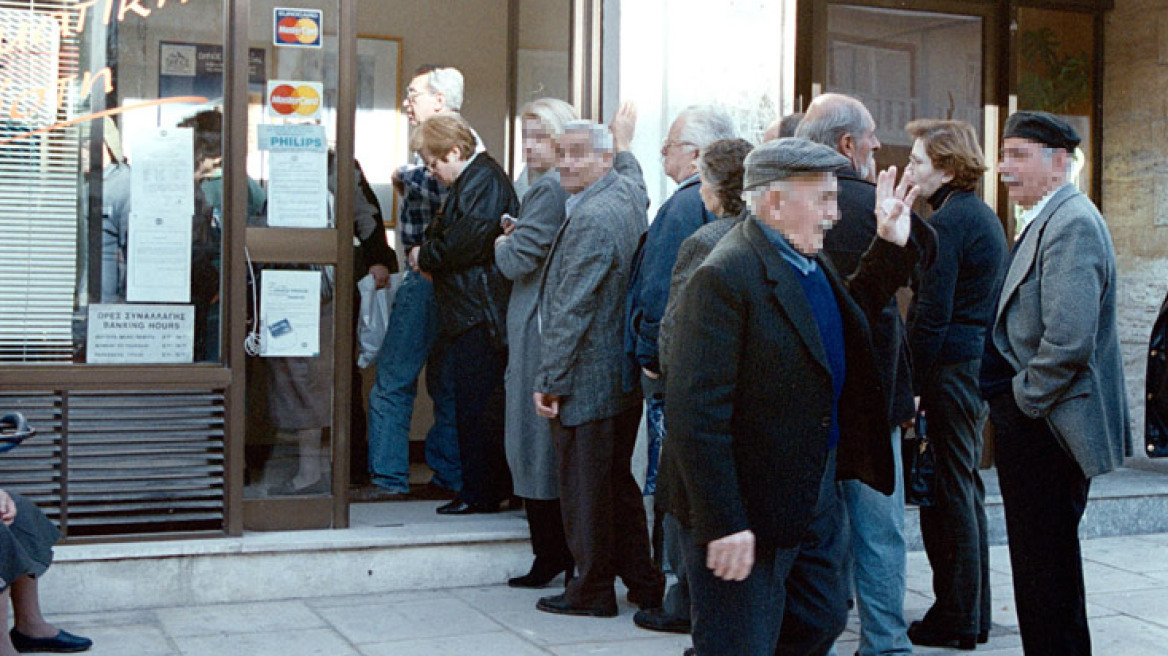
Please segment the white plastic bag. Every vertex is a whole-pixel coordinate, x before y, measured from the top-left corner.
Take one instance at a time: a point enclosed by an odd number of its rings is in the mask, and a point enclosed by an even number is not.
[[[366,368],[376,361],[387,331],[390,310],[397,290],[401,281],[402,273],[390,275],[390,283],[387,288],[377,289],[373,277],[368,274],[357,283],[361,299],[358,332],[358,346],[359,350],[357,364],[361,368]]]

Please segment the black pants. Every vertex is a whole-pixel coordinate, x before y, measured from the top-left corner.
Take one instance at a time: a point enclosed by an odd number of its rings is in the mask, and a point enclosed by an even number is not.
[[[619,575],[629,590],[630,599],[643,603],[660,603],[664,590],[664,577],[652,563],[646,517],[641,494],[631,472],[631,458],[636,440],[641,412],[639,404],[613,417],[566,428],[557,420],[552,420],[551,427],[557,450],[561,505],[566,537],[579,574],[565,589],[567,600],[578,607],[597,607],[614,598],[614,578]]]
[[[536,560],[536,566],[562,571],[571,567],[573,562],[572,555],[568,547],[564,529],[561,507],[559,499],[534,499],[524,498],[524,505],[531,536],[532,550]]]
[[[504,416],[505,400],[503,379],[507,358],[507,349],[498,349],[491,342],[486,327],[481,324],[454,338],[449,348],[453,378],[456,420],[462,475],[461,499],[469,504],[496,507],[511,495],[511,478],[505,455],[504,442]]]
[[[692,599],[693,639],[698,656],[821,656],[828,653],[845,627],[848,613],[849,581],[845,575],[844,562],[851,541],[843,517],[844,509],[835,478],[834,450],[822,475],[814,516],[799,545],[784,549],[757,547],[754,565],[748,577],[742,582],[725,581],[716,577],[706,564],[707,548],[705,544],[697,544],[689,531],[683,531],[689,587]]]
[[[1019,410],[1010,392],[990,399],[991,418],[995,427],[996,459],[1006,519],[1016,607],[1024,650],[1027,656],[1087,656],[1092,653],[1085,607],[1085,592],[1078,529],[1088,499],[1089,483],[1078,466],[1059,444],[1044,420],[1030,419]]]
[[[983,449],[982,431],[988,409],[978,393],[979,360],[942,366],[922,396],[921,408],[927,412],[929,433],[936,459],[935,506],[920,508],[920,523],[926,553],[933,571],[934,604],[925,616],[926,623],[933,629],[970,636],[989,631],[991,624],[989,554],[986,529],[985,490],[978,469]]]

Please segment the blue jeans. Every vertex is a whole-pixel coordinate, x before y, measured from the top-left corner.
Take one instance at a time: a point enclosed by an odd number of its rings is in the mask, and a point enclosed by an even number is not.
[[[894,457],[896,489],[893,495],[886,496],[857,480],[844,481],[839,484],[851,533],[851,559],[854,578],[854,586],[861,625],[861,636],[858,652],[859,656],[870,656],[912,653],[903,610],[906,591],[906,545],[904,535],[904,516],[905,510],[901,453],[901,432],[899,428],[893,429],[891,436]]]
[[[643,496],[652,496],[656,492],[660,453],[666,433],[664,411],[665,401],[660,398],[646,397],[646,425],[648,454],[646,472],[646,477],[643,492]]]
[[[438,326],[433,284],[414,272],[407,272],[395,297],[385,338],[379,354],[376,381],[370,394],[368,431],[370,475],[373,483],[392,492],[409,493],[409,435],[419,373],[428,360],[427,387],[433,403],[434,423],[426,437],[426,459],[434,474],[433,483],[455,490],[462,488],[451,373],[440,348],[435,348]]]

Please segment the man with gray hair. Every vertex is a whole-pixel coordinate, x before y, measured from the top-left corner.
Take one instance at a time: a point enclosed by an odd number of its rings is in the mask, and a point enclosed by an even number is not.
[[[912,653],[903,611],[906,588],[906,544],[904,536],[904,488],[898,469],[897,485],[890,497],[859,481],[842,482],[841,489],[851,533],[852,572],[861,625],[860,656],[883,656]],[[874,119],[860,100],[840,94],[822,94],[811,103],[795,134],[835,150],[848,160],[848,166],[837,174],[839,223],[825,239],[824,250],[842,276],[848,276],[855,270],[876,233],[875,151],[880,148]],[[894,298],[888,299],[887,305],[871,325],[879,379],[890,411],[884,421],[871,423],[869,429],[890,443],[899,464],[901,449],[901,425],[913,419],[915,411],[905,327]],[[923,234],[922,241],[931,246],[931,230],[916,218],[912,235]],[[922,249],[922,260],[931,261],[931,248]],[[898,281],[907,286],[909,275]]]
[[[539,370],[534,383],[535,412],[549,419],[556,450],[564,531],[579,575],[568,583],[563,594],[540,598],[536,608],[549,613],[603,617],[616,617],[615,576],[620,576],[628,589],[628,600],[643,607],[660,607],[665,580],[652,563],[644,508],[630,466],[640,418],[640,395],[632,363],[625,355],[622,340],[629,268],[639,239],[647,226],[647,198],[640,166],[628,150],[635,124],[635,111],[626,103],[613,119],[612,130],[588,121],[570,121],[556,141],[562,188],[569,193],[567,216],[550,247],[541,283],[538,308],[542,339]]]
[[[660,208],[639,249],[633,266],[629,291],[626,349],[641,367],[642,388],[646,402],[646,421],[649,451],[645,495],[655,494],[660,447],[666,432],[663,418],[665,403],[658,349],[658,334],[667,303],[672,272],[681,243],[700,228],[719,218],[706,209],[701,198],[697,163],[701,149],[718,140],[737,136],[732,119],[724,110],[713,106],[691,106],[680,113],[673,122],[660,150],[666,174],[679,185],[672,195]],[[688,632],[690,624],[688,588],[685,581],[684,567],[678,558],[672,558],[671,567],[678,579],[668,592],[663,609],[654,609],[636,613],[633,621],[644,629],[670,632]],[[670,545],[674,533],[669,519],[662,517],[664,542]]]
[[[868,327],[915,265],[918,252],[909,238],[911,205],[918,192],[895,186],[895,168],[880,175],[881,208],[877,232],[856,274],[845,282],[821,251],[825,234],[838,220],[836,171],[848,166],[848,160],[830,148],[792,137],[765,144],[746,157],[744,184],[752,215],[729,232],[697,270],[681,295],[667,385],[669,437],[664,448],[680,473],[672,501],[685,528],[682,538],[693,601],[693,634],[696,653],[705,656],[820,655],[827,652],[846,625],[848,584],[843,574],[847,546],[837,479],[858,478],[887,494],[894,486],[894,464],[889,441],[867,428],[883,422],[886,412]]]
[[[414,270],[407,271],[396,294],[383,344],[378,357],[376,381],[370,394],[368,427],[369,469],[375,488],[365,499],[406,499],[409,494],[409,433],[420,371],[426,365],[428,391],[433,403],[434,422],[426,437],[426,461],[434,472],[428,496],[450,497],[461,488],[461,470],[454,410],[454,388],[442,356],[443,347],[437,343],[437,313],[433,283]],[[393,184],[403,199],[399,222],[401,243],[406,254],[422,244],[426,230],[445,198],[446,190],[429,171],[416,153],[412,163],[393,172]],[[459,112],[463,98],[463,76],[456,68],[427,65],[418,68],[408,86],[403,106],[412,127],[431,117]],[[481,152],[483,146],[476,133],[476,145]]]

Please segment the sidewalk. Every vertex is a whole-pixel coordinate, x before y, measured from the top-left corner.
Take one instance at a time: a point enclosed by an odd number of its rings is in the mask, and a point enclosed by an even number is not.
[[[341,597],[322,596],[300,600],[155,609],[141,611],[69,615],[49,615],[52,621],[95,640],[92,656],[422,656],[513,656],[558,655],[680,656],[690,637],[655,634],[634,627],[631,617],[634,611],[621,597],[621,616],[612,620],[552,616],[533,609],[537,598],[559,590],[514,590],[500,586]],[[1168,534],[1084,540],[1086,579],[1094,652],[1103,656],[1163,656],[1168,646]],[[995,618],[989,643],[978,647],[977,653],[996,656],[1022,655],[1010,584],[1010,570],[1006,547],[991,548]],[[930,604],[930,572],[923,552],[910,552],[907,611],[910,620],[919,618]],[[839,645],[840,656],[849,656],[855,651],[858,625],[854,616]],[[920,654],[959,653],[945,650],[919,649]],[[101,595],[101,590],[84,590],[84,594]],[[305,580],[319,580],[319,576],[304,574]]]

